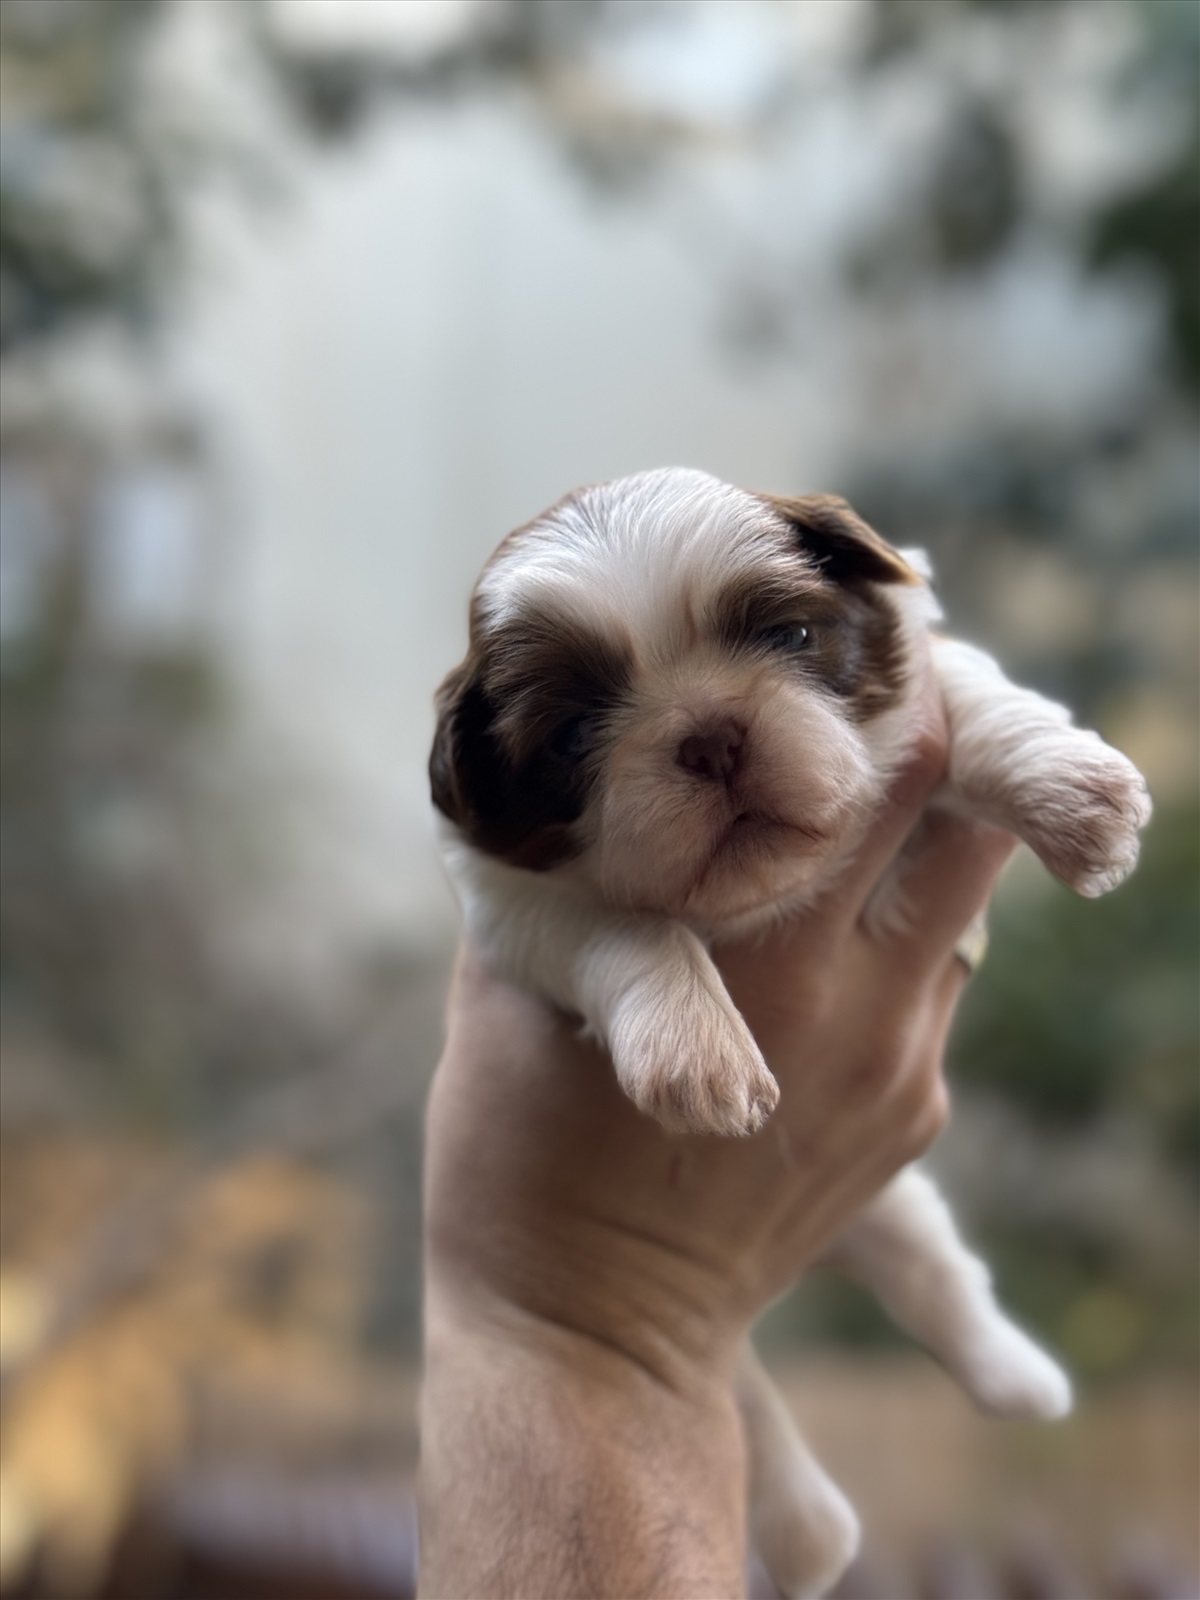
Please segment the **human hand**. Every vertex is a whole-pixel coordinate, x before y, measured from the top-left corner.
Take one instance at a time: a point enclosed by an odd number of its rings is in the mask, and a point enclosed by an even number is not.
[[[452,1511],[451,1497],[474,1494],[462,1464],[490,1436],[489,1456],[501,1458],[526,1418],[540,1418],[530,1437],[556,1471],[538,1483],[539,1505],[576,1469],[592,1497],[607,1475],[585,1438],[625,1441],[613,1482],[641,1481],[639,1506],[707,1507],[708,1575],[738,1548],[739,1435],[729,1398],[737,1350],[753,1317],[817,1258],[865,1202],[934,1138],[947,1116],[941,1065],[945,1036],[965,974],[953,945],[984,905],[1014,842],[1009,837],[942,813],[925,820],[904,888],[912,932],[874,932],[862,916],[874,888],[912,832],[943,773],[946,737],[939,720],[925,736],[851,870],[815,911],[756,940],[718,952],[723,975],[781,1087],[780,1103],[764,1130],[746,1139],[667,1135],[622,1095],[604,1053],[578,1037],[572,1023],[487,973],[468,948],[455,976],[447,1044],[431,1096],[427,1135],[427,1380],[423,1450],[425,1548],[447,1584],[445,1558],[490,1524],[488,1492]],[[629,1505],[607,1539],[593,1516],[587,1534],[596,1551],[637,1547]],[[549,1395],[571,1395],[585,1420],[583,1438],[560,1438]],[[563,1572],[543,1585],[518,1558],[514,1592],[565,1592]],[[510,1458],[504,1494],[522,1499],[519,1467]],[[632,1579],[605,1574],[603,1592],[633,1593]],[[471,1440],[456,1430],[466,1403],[475,1421]],[[663,1394],[685,1398],[685,1411],[658,1405]],[[460,1573],[447,1593],[473,1592]],[[683,1567],[670,1570],[687,1594]],[[696,1478],[697,1451],[709,1465]]]
[[[911,832],[943,771],[944,735],[938,726],[927,733],[848,875],[817,910],[750,942],[720,949],[717,963],[781,1085],[781,1104],[764,1130],[747,1140],[668,1136],[623,1097],[600,1050],[578,1037],[572,1023],[488,973],[469,949],[460,960],[451,1001],[449,1038],[431,1100],[428,1150],[428,1221],[433,1257],[457,1274],[552,1317],[561,1298],[578,1318],[581,1278],[608,1334],[635,1285],[620,1282],[650,1250],[656,1279],[668,1254],[692,1291],[720,1303],[732,1334],[796,1277],[862,1204],[933,1139],[947,1117],[941,1062],[946,1032],[966,974],[953,945],[984,904],[1014,843],[1008,836],[941,812],[922,822],[922,842],[904,881],[911,932],[875,934],[862,916],[874,888]]]

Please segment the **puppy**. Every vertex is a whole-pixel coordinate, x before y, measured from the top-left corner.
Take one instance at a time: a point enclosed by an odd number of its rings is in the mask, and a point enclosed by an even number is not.
[[[1019,835],[1068,886],[1090,897],[1114,888],[1133,867],[1151,804],[1136,768],[1051,702],[1009,683],[989,656],[931,631],[939,615],[922,555],[896,551],[836,497],[784,498],[742,491],[695,470],[665,469],[578,490],[502,541],[471,598],[469,654],[441,685],[430,773],[445,855],[471,935],[494,970],[576,1017],[607,1048],[624,1091],[669,1131],[744,1136],[763,1126],[780,1091],[710,957],[713,944],[810,907],[847,867],[920,730],[918,706],[930,672],[940,688],[951,733],[947,779],[935,800]],[[987,1411],[1009,1416],[1056,1417],[1070,1408],[1064,1373],[997,1309],[985,1267],[967,1250],[930,1178],[910,1167],[881,1192],[830,1252],[842,1268],[871,1288],[899,1324],[929,1347]],[[855,1513],[810,1455],[748,1345],[738,1382],[751,1466],[751,1526],[772,1577],[786,1595],[817,1595],[836,1579],[858,1543]],[[903,859],[877,891],[867,914],[881,924],[903,919]]]

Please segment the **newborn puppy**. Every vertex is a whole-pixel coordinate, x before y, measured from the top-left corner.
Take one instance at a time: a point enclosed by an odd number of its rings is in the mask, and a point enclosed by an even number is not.
[[[947,779],[935,800],[1019,835],[1059,879],[1089,897],[1115,887],[1133,867],[1150,806],[1143,779],[1126,759],[1041,696],[1012,686],[988,656],[930,631],[939,614],[922,556],[895,551],[842,501],[825,495],[788,499],[742,491],[694,470],[664,469],[576,491],[502,542],[472,595],[469,654],[441,685],[430,773],[446,858],[470,933],[493,969],[573,1015],[608,1049],[624,1092],[671,1132],[745,1135],[763,1126],[780,1091],[709,955],[713,944],[811,906],[848,865],[919,732],[917,707],[931,671],[942,692],[951,736]],[[996,1308],[985,1267],[966,1250],[932,1181],[911,1167],[884,1190],[836,1244],[837,1264],[870,1286],[897,1321],[934,1351],[984,1408],[1004,1415],[1059,1416],[1071,1402],[1065,1375]],[[820,1594],[853,1554],[858,1528],[850,1506],[811,1458],[748,1346],[739,1385],[749,1444],[753,1527],[769,1571],[787,1595]],[[868,916],[887,922],[903,916],[903,859],[876,892]]]

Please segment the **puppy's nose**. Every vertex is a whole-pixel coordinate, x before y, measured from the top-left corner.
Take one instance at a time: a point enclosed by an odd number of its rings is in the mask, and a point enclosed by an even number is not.
[[[745,727],[730,719],[684,738],[680,744],[677,754],[677,762],[684,769],[704,779],[727,782],[736,774],[740,766],[745,738]]]

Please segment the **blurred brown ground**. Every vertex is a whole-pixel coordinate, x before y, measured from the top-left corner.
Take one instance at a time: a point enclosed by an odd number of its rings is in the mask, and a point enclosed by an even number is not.
[[[91,1136],[6,1138],[0,1171],[0,1589],[4,1596],[178,1600],[194,1596],[407,1595],[415,1572],[416,1362],[363,1341],[361,1317],[372,1270],[370,1234],[354,1191],[308,1162],[250,1152],[195,1165],[145,1142]],[[813,1351],[775,1366],[790,1406],[821,1459],[858,1506],[866,1532],[865,1558],[844,1587],[845,1596],[971,1600],[972,1594],[1188,1597],[1200,1566],[1200,1383],[1184,1369],[1135,1373],[1082,1389],[1075,1416],[1057,1425],[998,1423],[979,1416],[956,1386],[922,1354],[854,1356]]]
[[[1014,1540],[1050,1538],[1088,1571],[1104,1571],[1121,1549],[1149,1538],[1192,1572],[1200,1565],[1200,1386],[1184,1375],[1135,1377],[1080,1397],[1075,1415],[1058,1425],[1003,1423],[980,1417],[946,1376],[920,1357],[860,1361],[814,1355],[779,1372],[790,1405],[824,1463],[853,1499],[863,1518],[868,1547],[908,1561],[952,1538],[991,1552]]]

